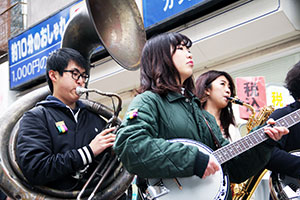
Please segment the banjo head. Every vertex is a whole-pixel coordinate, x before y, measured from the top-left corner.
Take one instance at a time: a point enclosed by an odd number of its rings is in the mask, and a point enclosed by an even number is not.
[[[181,199],[197,200],[201,199],[220,200],[226,199],[228,191],[228,177],[223,174],[222,168],[215,157],[211,154],[212,150],[208,147],[198,142],[192,140],[186,139],[173,139],[168,141],[172,143],[176,142],[180,142],[186,145],[196,146],[201,152],[210,155],[215,161],[219,166],[220,170],[214,174],[202,179],[195,175],[190,177],[177,178],[167,179],[148,179],[148,184],[150,185],[147,190],[148,195],[151,195],[152,199],[154,196],[156,200],[183,200]]]

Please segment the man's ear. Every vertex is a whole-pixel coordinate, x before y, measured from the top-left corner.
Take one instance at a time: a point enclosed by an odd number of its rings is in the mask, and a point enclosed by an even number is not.
[[[55,82],[57,80],[57,76],[59,75],[57,71],[51,70],[50,69],[48,73],[50,80],[51,78],[52,82]]]

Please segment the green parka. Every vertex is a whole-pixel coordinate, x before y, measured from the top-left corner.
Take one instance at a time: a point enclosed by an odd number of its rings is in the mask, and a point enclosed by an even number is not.
[[[121,160],[127,170],[131,173],[146,178],[166,178],[183,177],[195,175],[202,177],[208,162],[209,156],[200,152],[196,147],[184,145],[180,143],[171,143],[166,140],[176,138],[186,138],[198,141],[206,145],[215,150],[216,148],[207,125],[203,116],[205,117],[222,146],[229,143],[222,135],[214,117],[204,110],[199,109],[199,99],[195,97],[187,98],[179,93],[171,92],[164,97],[149,91],[147,91],[136,96],[128,108],[127,115],[123,121],[117,133],[117,138],[114,145],[114,150]],[[242,182],[262,169],[269,160],[272,147],[268,142],[264,142],[227,162],[223,167],[223,171],[228,173],[231,182]]]

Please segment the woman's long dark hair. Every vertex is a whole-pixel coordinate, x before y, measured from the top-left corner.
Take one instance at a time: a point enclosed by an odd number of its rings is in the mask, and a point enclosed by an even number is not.
[[[145,45],[142,52],[141,64],[140,77],[140,87],[138,91],[140,93],[148,90],[159,94],[164,95],[171,91],[180,92],[182,87],[194,93],[194,84],[192,76],[184,81],[183,85],[178,84],[181,82],[180,75],[173,62],[172,57],[176,50],[177,45],[182,45],[188,48],[192,46],[191,40],[187,37],[179,33],[170,33],[164,33],[156,36],[148,40]]]
[[[235,96],[235,86],[232,77],[227,73],[223,71],[211,70],[202,74],[197,78],[196,83],[196,96],[200,99],[201,103],[201,108],[204,109],[206,102],[208,97],[205,91],[209,89],[211,89],[212,85],[211,83],[216,79],[221,76],[225,76],[225,77],[229,82],[231,94],[232,97]],[[230,138],[229,132],[229,128],[230,124],[236,125],[235,124],[235,119],[233,113],[232,107],[232,103],[230,101],[227,106],[221,110],[220,117],[220,123],[224,130],[224,134],[226,138]]]

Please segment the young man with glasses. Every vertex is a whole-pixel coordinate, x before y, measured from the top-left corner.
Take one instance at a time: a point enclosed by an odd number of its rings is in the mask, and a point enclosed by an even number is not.
[[[24,175],[32,185],[41,185],[60,190],[68,191],[81,189],[85,182],[78,177],[90,167],[92,169],[94,159],[102,152],[106,149],[112,146],[115,140],[115,135],[111,133],[115,128],[112,128],[103,130],[106,124],[104,120],[96,114],[88,110],[79,99],[80,97],[76,92],[77,86],[84,87],[88,80],[89,69],[90,69],[88,62],[75,50],[67,48],[61,48],[50,55],[47,61],[46,77],[51,93],[44,101],[37,103],[35,107],[24,114],[20,122],[19,134],[17,145],[17,161]]]

